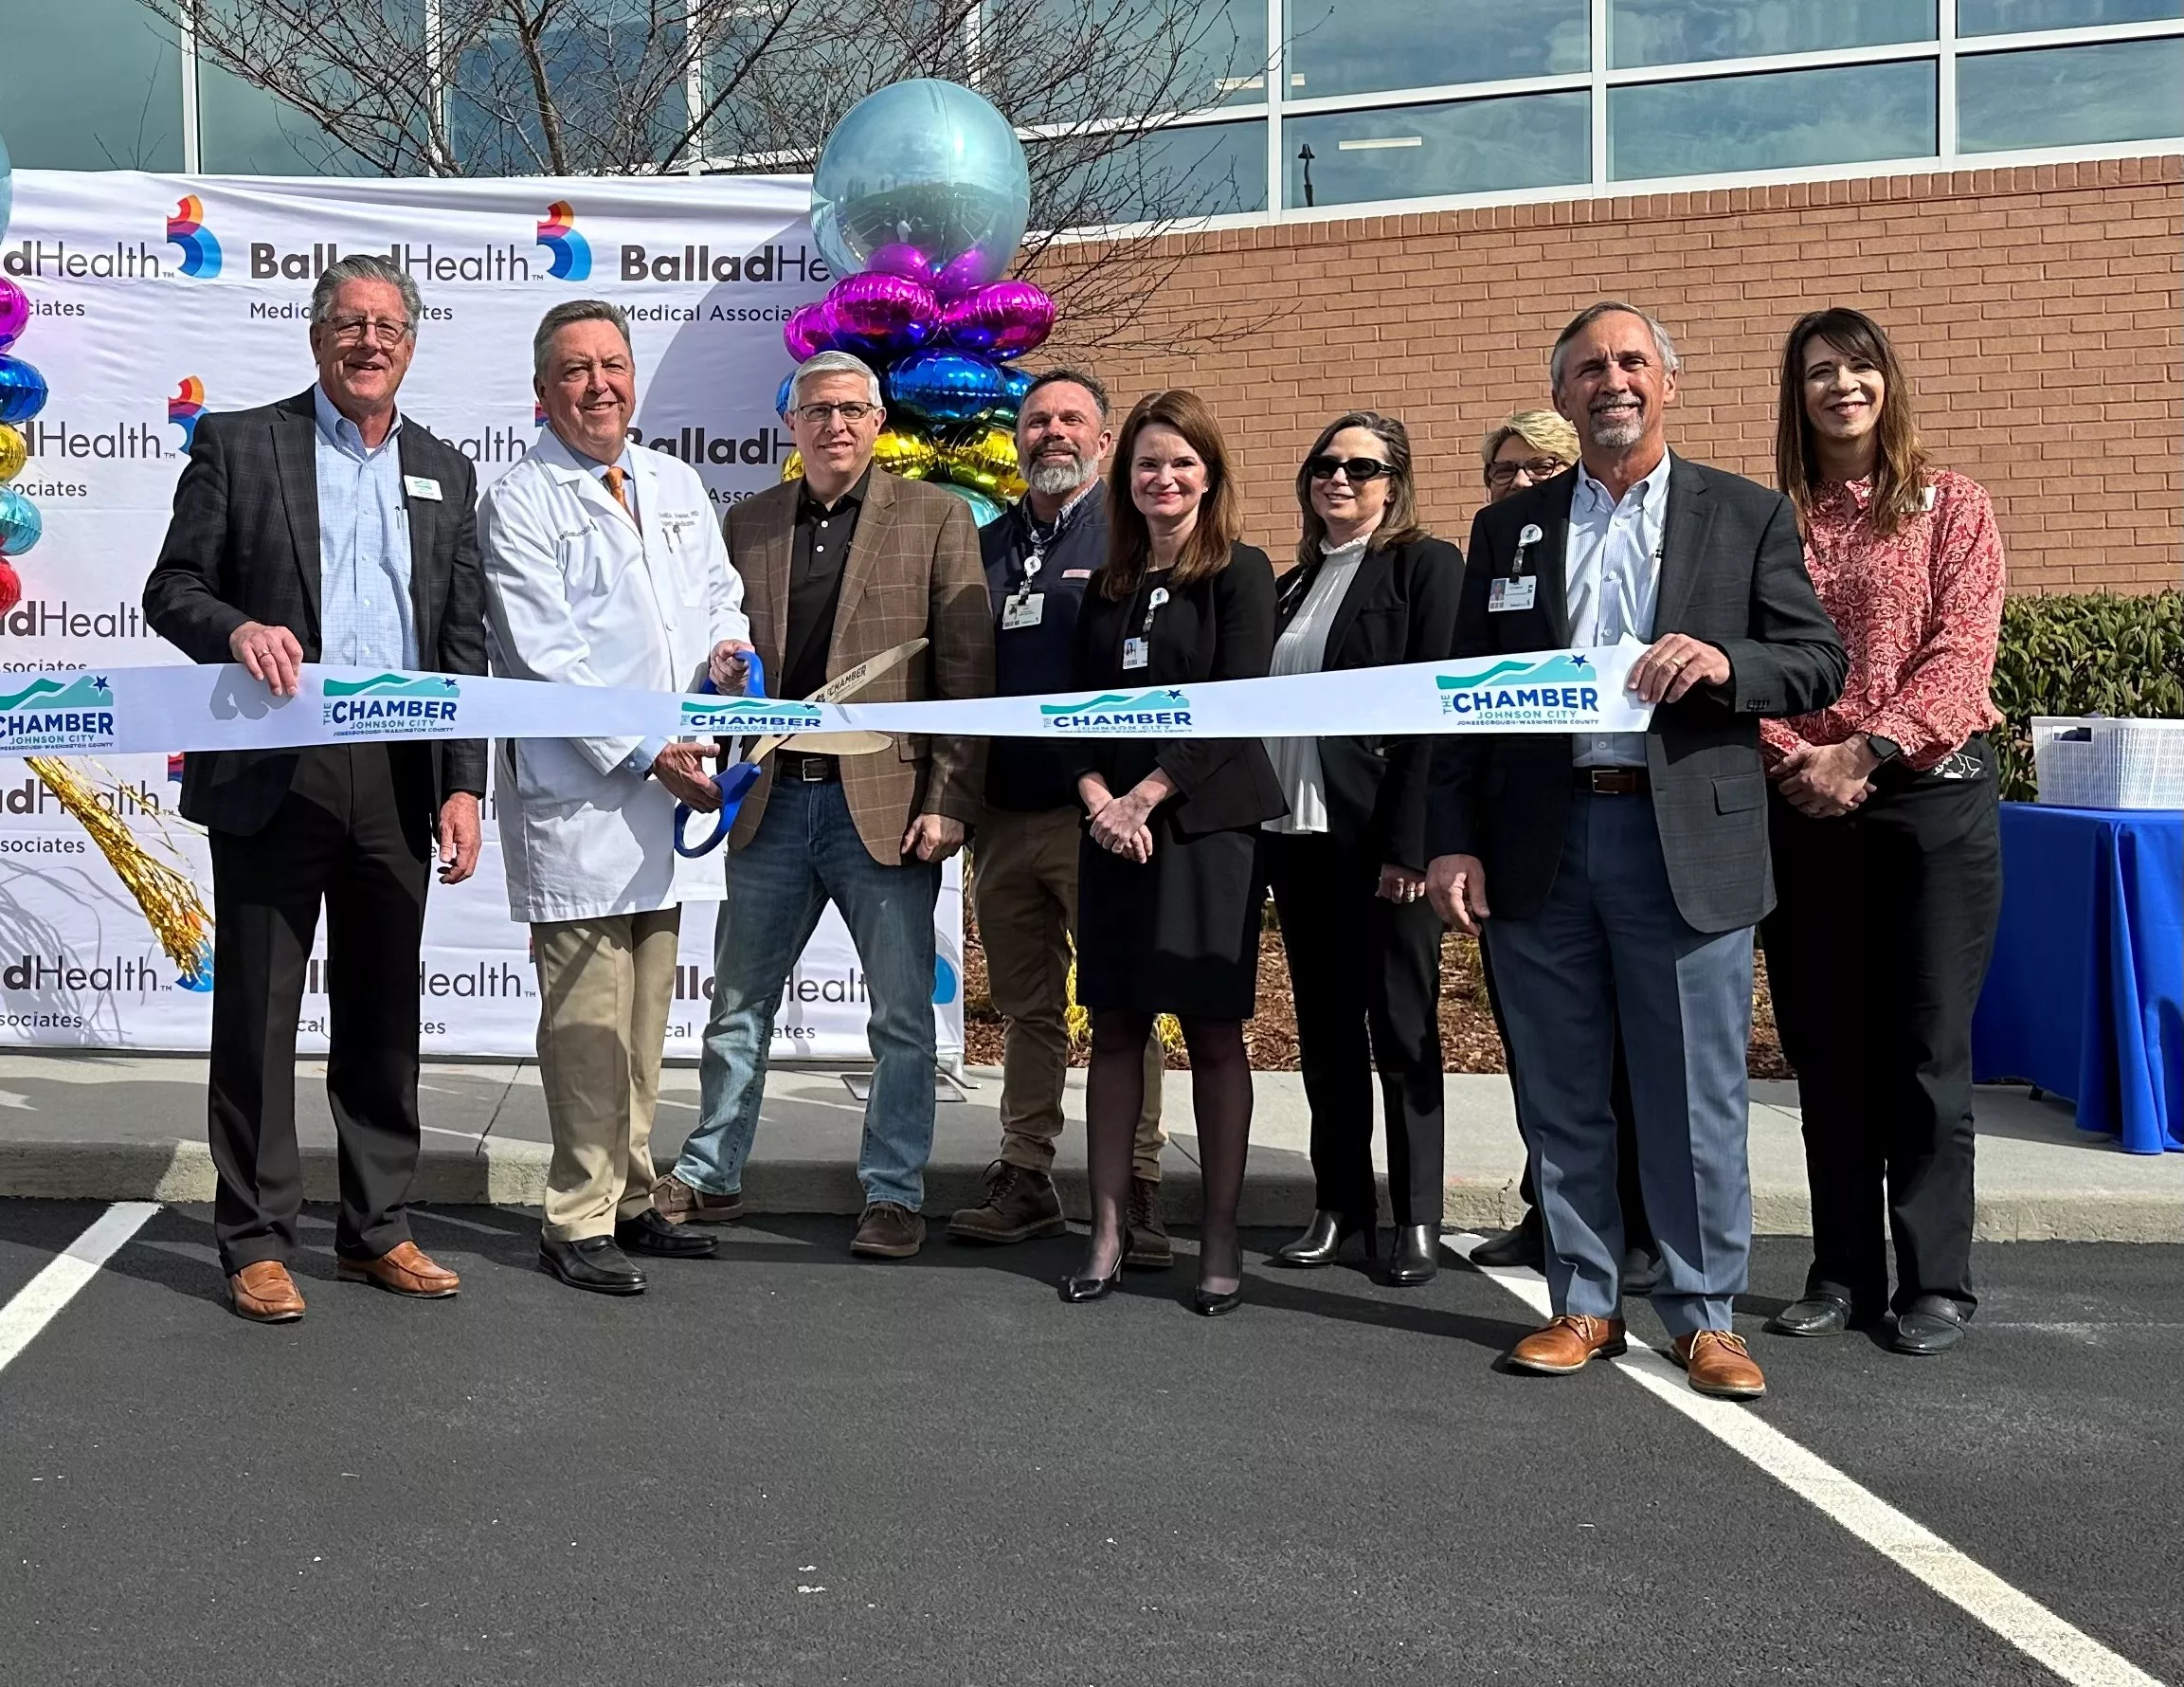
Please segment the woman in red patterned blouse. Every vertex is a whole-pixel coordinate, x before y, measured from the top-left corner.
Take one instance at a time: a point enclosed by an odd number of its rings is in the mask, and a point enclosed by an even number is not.
[[[1907,380],[1882,329],[1860,312],[1835,308],[1806,315],[1789,334],[1781,372],[1777,468],[1804,527],[1808,571],[1851,660],[1842,698],[1823,712],[1763,725],[1773,792],[1768,818],[1779,903],[1761,930],[1783,1050],[1798,1072],[1815,1251],[1804,1296],[1770,1326],[1791,1335],[1828,1335],[1893,1312],[1896,1351],[1930,1354],[1956,1344],[1976,1305],[1968,1270],[1975,1198],[1970,1028],[1998,916],[2001,872],[1995,774],[1985,732],[1999,720],[1989,695],[2004,590],[2003,552],[1988,496],[1974,481],[1928,465],[1917,441]],[[1893,1231],[1897,1285],[1889,1297],[1887,1242]]]

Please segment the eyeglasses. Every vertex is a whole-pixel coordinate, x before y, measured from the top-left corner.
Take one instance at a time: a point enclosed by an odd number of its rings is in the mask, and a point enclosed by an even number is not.
[[[815,403],[799,407],[790,412],[814,427],[827,426],[832,418],[838,417],[845,424],[856,426],[876,412],[880,407],[869,403],[853,401],[840,403]]]
[[[406,320],[365,317],[331,318],[326,324],[338,344],[357,345],[369,340],[383,346],[394,346],[413,332],[411,324]]]
[[[1546,480],[1562,471],[1568,466],[1566,462],[1557,457],[1545,456],[1516,463],[1498,460],[1487,466],[1486,479],[1490,485],[1503,486],[1511,484],[1520,471],[1535,482]]]
[[[1369,481],[1393,472],[1390,463],[1367,458],[1338,459],[1330,455],[1318,455],[1308,460],[1306,470],[1310,479],[1317,481],[1331,480],[1337,472],[1343,472],[1353,485]]]

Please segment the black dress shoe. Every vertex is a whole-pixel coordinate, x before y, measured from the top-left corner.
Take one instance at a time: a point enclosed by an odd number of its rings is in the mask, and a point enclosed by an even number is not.
[[[1641,1297],[1651,1295],[1658,1285],[1664,1274],[1664,1264],[1660,1255],[1650,1248],[1631,1247],[1626,1252],[1619,1274],[1620,1292],[1626,1296]]]
[[[655,1208],[646,1208],[636,1218],[617,1223],[614,1234],[615,1243],[625,1251],[667,1258],[698,1258],[713,1256],[717,1249],[717,1238],[692,1225],[669,1221]]]
[[[1923,1356],[1939,1354],[1957,1345],[1962,1337],[1966,1314],[1958,1303],[1944,1297],[1928,1295],[1916,1297],[1898,1316],[1890,1346],[1897,1352]]]
[[[1212,1317],[1223,1315],[1236,1309],[1242,1301],[1240,1282],[1236,1289],[1225,1292],[1214,1292],[1199,1286],[1194,1292],[1193,1310],[1201,1316]]]
[[[1292,1268],[1319,1268],[1334,1263],[1350,1239],[1362,1236],[1363,1258],[1369,1261],[1377,1258],[1377,1213],[1349,1213],[1329,1209],[1318,1209],[1303,1234],[1272,1253],[1269,1262]]]
[[[1770,1333],[1796,1337],[1822,1337],[1841,1334],[1850,1328],[1852,1320],[1852,1308],[1848,1301],[1833,1296],[1821,1295],[1805,1297],[1785,1308],[1772,1318],[1765,1327]]]
[[[1387,1282],[1396,1286],[1416,1286],[1431,1280],[1438,1271],[1439,1227],[1438,1224],[1419,1224],[1396,1226],[1386,1276]]]
[[[1528,1208],[1518,1226],[1474,1248],[1471,1256],[1471,1263],[1491,1268],[1528,1268],[1536,1271],[1543,1269],[1544,1258],[1543,1227],[1537,1207]]]
[[[569,1243],[541,1237],[539,1266],[569,1286],[597,1293],[624,1296],[642,1293],[647,1283],[643,1272],[624,1256],[613,1236],[601,1236]]]
[[[1130,1234],[1126,1229],[1114,1266],[1107,1276],[1099,1277],[1074,1274],[1064,1277],[1057,1284],[1057,1292],[1062,1302],[1073,1304],[1090,1303],[1108,1297],[1117,1287],[1130,1246]]]

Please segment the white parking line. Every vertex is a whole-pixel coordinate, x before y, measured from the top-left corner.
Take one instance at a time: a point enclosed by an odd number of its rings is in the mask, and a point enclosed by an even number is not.
[[[1764,1421],[1756,1408],[1692,1393],[1680,1369],[1652,1348],[1636,1345],[1613,1364],[1625,1375],[1720,1440],[1830,1518],[2073,1687],[2162,1687],[2162,1683],[2019,1590]],[[1530,1307],[1543,1321],[1552,1315],[1547,1285],[1529,1269],[1476,1268]],[[1484,1238],[1467,1233],[1443,1238],[1444,1245],[1467,1260]]]
[[[116,1203],[0,1309],[0,1370],[12,1362],[37,1334],[159,1208],[158,1203]]]

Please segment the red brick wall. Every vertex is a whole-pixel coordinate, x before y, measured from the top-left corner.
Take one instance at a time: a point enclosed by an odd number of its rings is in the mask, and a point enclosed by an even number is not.
[[[1476,444],[1509,409],[1545,404],[1547,350],[1568,317],[1597,297],[1621,297],[1654,312],[1675,336],[1685,367],[1670,438],[1682,454],[1771,481],[1777,362],[1784,331],[1802,310],[1837,302],[1868,310],[1890,331],[1917,383],[1923,435],[1937,460],[1980,480],[1996,499],[2015,590],[2150,590],[2184,583],[2184,158],[2175,156],[1363,218],[1180,237],[1164,248],[1182,262],[1128,332],[1090,355],[1123,405],[1155,386],[1192,386],[1212,402],[1242,463],[1250,538],[1280,556],[1294,540],[1294,464],[1325,419],[1363,404],[1400,416],[1412,430],[1428,519],[1460,542],[1482,498]],[[1246,331],[1191,350],[1192,339],[1225,323]]]

